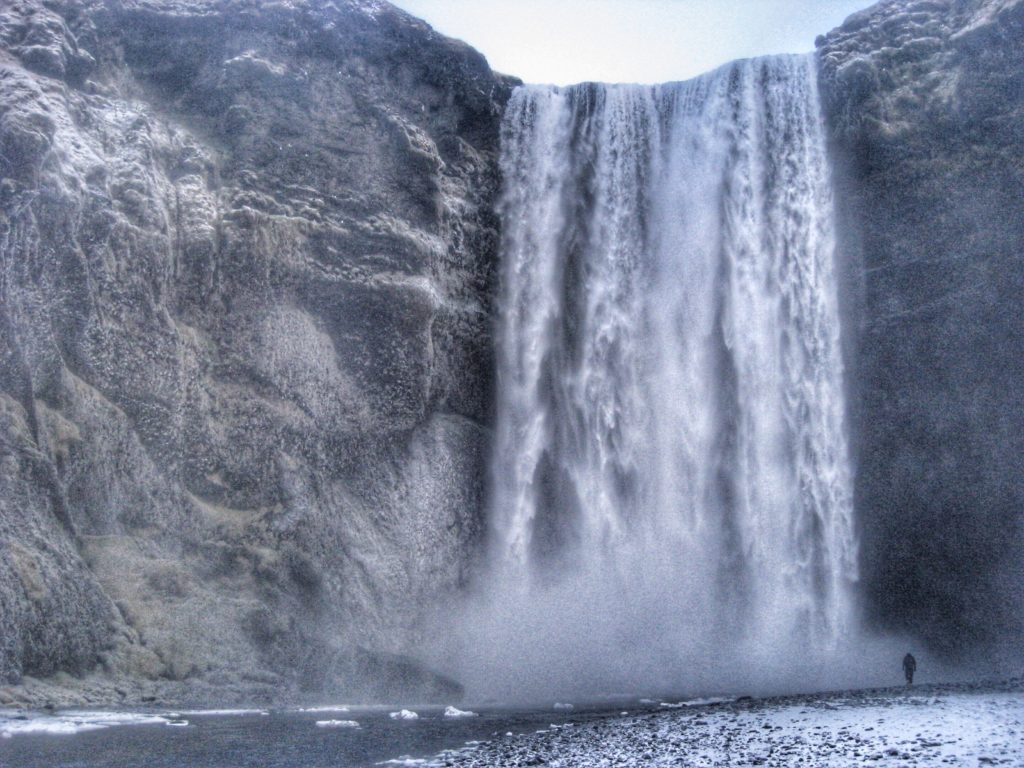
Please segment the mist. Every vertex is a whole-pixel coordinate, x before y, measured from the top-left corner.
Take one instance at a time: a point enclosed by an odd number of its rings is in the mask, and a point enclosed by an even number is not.
[[[457,675],[474,693],[512,697],[593,696],[657,690],[687,692],[796,690],[854,682],[843,670],[881,667],[865,648],[856,598],[858,558],[852,506],[853,472],[849,443],[831,182],[812,57],[782,56],[736,63],[690,82],[667,86],[522,87],[513,94],[503,126],[504,279],[499,330],[498,411],[489,505],[489,543],[474,598],[456,619]]]

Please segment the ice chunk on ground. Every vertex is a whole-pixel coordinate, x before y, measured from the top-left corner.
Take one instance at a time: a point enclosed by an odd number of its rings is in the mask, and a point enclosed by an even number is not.
[[[478,717],[477,713],[470,711],[464,711],[452,706],[447,706],[444,712],[444,718],[465,718]]]
[[[398,712],[393,712],[389,715],[391,719],[412,720],[420,719],[418,713],[405,709],[404,709]]]
[[[425,766],[430,764],[429,760],[422,758],[413,758],[410,756],[405,756],[396,759],[392,759],[376,763],[376,765],[413,766]]]
[[[322,728],[329,728],[333,729],[346,728],[359,728],[359,722],[352,720],[324,720],[322,721],[316,721],[316,726]]]

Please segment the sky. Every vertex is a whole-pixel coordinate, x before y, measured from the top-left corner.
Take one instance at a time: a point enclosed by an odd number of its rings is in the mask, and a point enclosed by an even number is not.
[[[735,59],[774,53],[797,53],[813,51],[815,37],[839,25],[849,14],[873,4],[873,0],[392,0],[396,5],[425,20],[443,34],[464,40],[484,54],[494,70],[519,77],[529,83],[569,84],[586,81],[653,83],[687,79]]]

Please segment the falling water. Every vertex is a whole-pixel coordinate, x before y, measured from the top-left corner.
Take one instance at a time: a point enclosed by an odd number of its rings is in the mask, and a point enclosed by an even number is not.
[[[504,261],[497,439],[493,466],[489,581],[475,633],[477,678],[493,684],[497,667],[505,667],[510,690],[544,679],[553,691],[570,686],[593,693],[645,686],[705,688],[766,682],[824,666],[851,628],[856,559],[846,428],[831,191],[812,57],[774,57],[736,63],[692,82],[656,86],[523,87],[514,92],[503,131]]]

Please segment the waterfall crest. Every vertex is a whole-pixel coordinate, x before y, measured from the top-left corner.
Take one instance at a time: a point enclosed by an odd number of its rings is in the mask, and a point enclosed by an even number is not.
[[[831,188],[812,57],[784,56],[735,63],[694,81],[658,86],[521,87],[513,95],[503,124],[504,231],[497,432],[493,465],[485,620],[476,628],[482,666],[542,666],[553,688],[573,684],[598,692],[640,686],[715,687],[783,676],[792,663],[822,665],[852,627],[856,548],[852,516],[852,481],[846,427]]]

